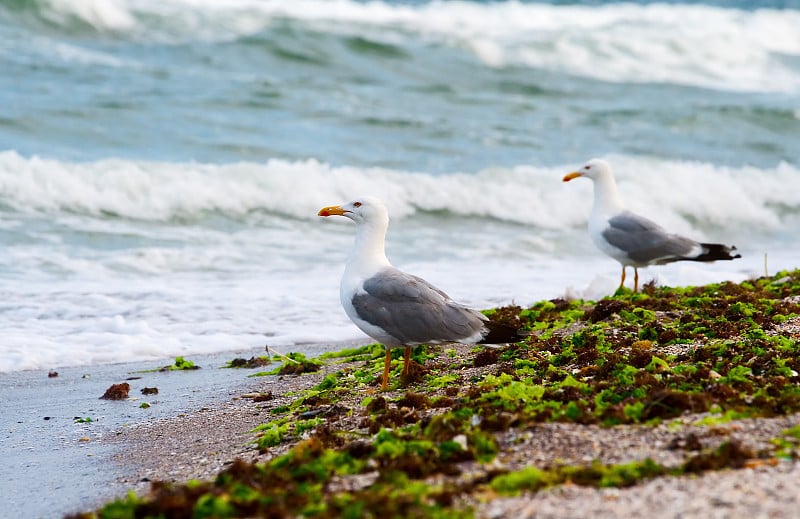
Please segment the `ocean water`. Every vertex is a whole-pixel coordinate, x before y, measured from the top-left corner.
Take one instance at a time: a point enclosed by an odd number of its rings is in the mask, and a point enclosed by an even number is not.
[[[364,337],[339,308],[338,283],[354,231],[351,221],[317,218],[317,209],[367,194],[383,197],[393,215],[386,249],[396,265],[431,281],[457,299],[480,308],[559,297],[599,298],[616,289],[620,267],[593,247],[584,228],[591,204],[591,182],[561,183],[562,176],[595,156],[611,161],[627,205],[675,231],[697,238],[738,245],[743,259],[713,264],[681,264],[643,269],[642,280],[677,285],[742,279],[800,265],[800,1],[605,2],[262,0],[6,0],[0,8],[0,372],[150,359],[271,346],[281,350]]]

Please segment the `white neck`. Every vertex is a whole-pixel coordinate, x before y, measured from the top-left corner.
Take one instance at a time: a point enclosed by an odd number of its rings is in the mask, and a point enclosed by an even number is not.
[[[594,204],[592,210],[592,214],[613,215],[621,212],[624,208],[622,201],[619,195],[614,177],[610,174],[606,175],[600,175],[594,182]]]
[[[344,276],[348,277],[355,276],[362,279],[370,276],[380,269],[391,265],[385,254],[385,237],[388,227],[388,217],[386,220],[363,222],[357,226],[354,245],[348,258]]]

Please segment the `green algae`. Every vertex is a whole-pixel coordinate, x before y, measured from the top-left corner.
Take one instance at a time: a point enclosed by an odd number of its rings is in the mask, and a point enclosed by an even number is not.
[[[201,368],[192,361],[188,360],[181,356],[177,356],[174,361],[172,365],[167,365],[159,368],[148,370],[143,370],[138,372],[141,373],[164,372],[169,371],[183,371],[196,370]]]
[[[278,367],[270,371],[251,374],[250,377],[255,377],[273,375],[298,375],[306,373],[313,373],[318,371],[323,365],[323,361],[316,359],[309,359],[301,353],[292,352],[284,356],[284,362]]]
[[[547,469],[529,467],[497,476],[490,481],[490,487],[501,494],[515,495],[523,491],[535,491],[545,488],[566,483],[602,488],[607,487],[628,487],[659,476],[677,476],[731,468],[742,468],[750,461],[758,459],[758,454],[746,448],[739,442],[734,440],[722,442],[718,447],[705,449],[689,458],[678,466],[669,467],[656,463],[650,458],[626,463],[605,465],[595,462],[587,466],[559,466]],[[784,430],[784,436],[793,434]]]
[[[535,467],[529,467],[495,477],[489,484],[493,489],[502,494],[514,495],[524,491],[534,491],[568,482],[584,486],[605,487],[628,487],[644,480],[663,475],[677,472],[664,467],[648,458],[644,460],[622,464],[606,465],[595,463],[588,466],[563,466],[550,469],[539,469]]]
[[[469,511],[445,511],[442,503],[449,503],[449,495],[441,486],[429,485],[409,478],[401,472],[390,472],[365,490],[331,492],[326,496],[325,487],[337,476],[359,473],[363,470],[363,465],[348,454],[326,449],[318,440],[312,439],[300,443],[288,453],[264,464],[253,464],[237,460],[213,481],[182,485],[154,483],[153,500],[142,500],[133,495],[113,503],[98,512],[95,517],[116,517],[252,517],[256,516],[279,517],[361,517],[373,515],[379,510],[391,517],[470,517]],[[93,514],[82,514],[89,518]]]
[[[646,285],[638,295],[624,289],[614,296],[597,302],[552,300],[535,304],[530,308],[508,307],[485,312],[488,316],[532,332],[525,341],[503,348],[481,350],[474,355],[474,365],[452,363],[427,365],[423,376],[399,381],[409,389],[403,396],[358,396],[359,432],[338,428],[334,403],[347,394],[360,394],[374,385],[383,365],[383,346],[370,345],[325,357],[347,363],[340,371],[326,375],[313,389],[299,393],[292,402],[269,409],[272,420],[256,428],[258,448],[265,450],[288,444],[289,452],[269,462],[253,464],[237,461],[214,481],[181,485],[155,484],[152,498],[131,497],[108,505],[90,517],[154,517],[179,509],[197,517],[294,516],[321,517],[403,516],[468,517],[473,513],[468,505],[488,490],[504,494],[532,491],[569,482],[579,485],[625,487],[651,478],[743,467],[750,460],[771,457],[797,460],[800,426],[789,429],[772,441],[773,451],[755,453],[733,440],[691,454],[679,466],[665,467],[647,459],[617,465],[528,466],[512,471],[488,467],[482,479],[459,479],[463,463],[488,464],[504,449],[497,433],[525,430],[543,422],[611,425],[669,423],[672,430],[683,426],[673,419],[695,413],[709,413],[694,423],[713,427],[739,418],[779,416],[800,411],[800,340],[780,334],[777,325],[800,315],[800,306],[790,297],[800,295],[800,272],[794,271],[741,284],[723,283],[701,287],[669,288]],[[332,479],[370,474],[371,480],[352,491],[330,489]],[[392,350],[392,378],[397,381],[402,365],[402,350]],[[419,347],[413,354],[414,364],[424,364],[435,355]],[[481,373],[464,377],[456,370],[481,367]],[[453,477],[449,486],[437,482],[443,477]]]
[[[262,450],[278,445],[282,442],[289,432],[291,425],[286,418],[283,420],[275,421],[260,425],[251,431],[258,433],[257,446]]]
[[[451,385],[459,380],[459,375],[455,373],[447,373],[440,376],[429,376],[427,386],[434,388],[441,388],[446,387]]]
[[[327,352],[320,355],[319,359],[339,359],[349,361],[363,360],[383,358],[385,350],[384,346],[378,343],[371,343],[373,344],[366,345],[356,348],[345,349],[334,352]]]
[[[780,437],[772,439],[771,442],[775,447],[775,456],[777,458],[789,461],[800,459],[800,425],[796,425],[796,426],[783,430]]]
[[[192,370],[199,369],[199,366],[197,366],[191,361],[184,358],[184,357],[179,356],[175,358],[173,365],[168,366],[165,368],[171,371],[178,370]]]

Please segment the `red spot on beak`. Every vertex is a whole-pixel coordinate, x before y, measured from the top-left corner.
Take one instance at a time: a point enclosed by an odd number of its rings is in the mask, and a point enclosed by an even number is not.
[[[341,206],[329,206],[323,208],[318,212],[318,216],[326,217],[336,215],[343,215],[349,211],[343,210]]]

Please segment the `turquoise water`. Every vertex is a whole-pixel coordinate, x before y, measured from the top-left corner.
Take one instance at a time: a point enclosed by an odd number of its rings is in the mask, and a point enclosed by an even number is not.
[[[800,73],[798,9],[749,11],[764,2],[738,2],[742,10],[693,5],[643,5],[590,2],[558,6],[537,3],[479,2],[209,2],[195,0],[83,2],[31,0],[5,4],[0,12],[3,73],[0,88],[3,116],[0,136],[5,147],[20,153],[76,161],[116,158],[178,162],[193,161],[220,163],[312,158],[331,164],[443,173],[525,164],[563,165],[608,152],[710,162],[716,164],[770,166],[797,158]]]
[[[0,240],[5,250],[0,262],[0,327],[6,340],[0,347],[0,371],[128,360],[252,347],[267,341],[281,347],[360,336],[338,305],[338,280],[354,229],[343,222],[318,221],[318,208],[369,193],[385,199],[394,218],[387,247],[396,264],[434,281],[453,296],[479,307],[559,296],[599,297],[615,287],[618,265],[592,248],[584,229],[591,201],[590,184],[562,185],[561,177],[595,155],[609,159],[616,169],[621,191],[630,206],[676,231],[700,238],[737,244],[744,258],[728,264],[684,265],[648,269],[645,274],[669,285],[743,278],[768,271],[798,266],[800,201],[800,2],[427,2],[139,0],[90,1],[28,0],[0,4]]]

